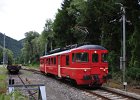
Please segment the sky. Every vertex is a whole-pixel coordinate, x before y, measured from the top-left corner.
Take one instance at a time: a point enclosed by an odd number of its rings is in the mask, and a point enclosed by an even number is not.
[[[23,35],[27,32],[31,31],[35,31],[39,33],[41,33],[43,30],[43,26],[44,28],[47,19],[51,19],[54,20],[55,18],[56,13],[57,13],[59,8],[61,8],[61,2],[62,4],[63,0],[0,0],[0,31],[1,33],[5,33],[5,35],[17,40],[23,39],[25,36]]]

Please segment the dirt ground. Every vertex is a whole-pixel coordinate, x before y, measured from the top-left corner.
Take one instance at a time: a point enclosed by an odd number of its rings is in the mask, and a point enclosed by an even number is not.
[[[113,80],[108,80],[108,81],[105,85],[105,86],[109,86],[110,87],[119,89],[124,90],[124,88],[123,84],[117,82]],[[126,87],[126,91],[128,92],[132,92],[140,95],[140,86],[132,86],[128,84]]]

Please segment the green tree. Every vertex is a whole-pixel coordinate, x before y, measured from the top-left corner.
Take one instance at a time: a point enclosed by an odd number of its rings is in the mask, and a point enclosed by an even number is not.
[[[3,50],[1,46],[0,47],[0,65],[2,63],[3,59]]]
[[[4,60],[5,58],[5,63],[8,64],[13,64],[14,58],[13,52],[11,50],[7,49],[5,49],[5,56]],[[3,49],[0,45],[0,65],[3,61]]]
[[[51,50],[51,48],[52,50],[54,46],[55,48],[54,34],[55,36],[55,34],[53,30],[53,23],[51,19],[50,19],[46,20],[46,21],[43,32],[42,31],[41,37],[41,41],[44,54],[45,54],[45,50],[44,52],[46,46],[46,50],[47,52]]]
[[[14,59],[14,55],[12,51],[7,49],[6,48],[6,52],[8,64],[11,64],[9,65],[13,64]]]
[[[56,45],[60,47],[61,45],[61,47],[71,44],[75,43],[77,41],[75,37],[74,38],[74,34],[72,30],[72,29],[75,25],[75,17],[73,15],[69,15],[68,12],[67,8],[70,7],[70,4],[72,0],[64,0],[62,5],[61,9],[59,9],[53,24],[53,29],[55,33],[55,40],[57,41],[56,44]]]
[[[131,35],[129,37],[129,43],[131,43],[127,45],[131,46],[130,51],[132,52],[130,52],[132,56],[131,57],[130,66],[133,67],[139,67],[140,69],[139,65],[140,67],[140,51],[139,53],[140,47],[140,41],[139,43],[140,39],[140,17],[139,19],[140,15],[140,5],[137,4],[139,3],[135,0],[131,1],[132,0],[128,0],[124,2],[126,3],[124,4],[128,7],[127,10],[127,15],[129,19],[132,24],[130,29],[129,29],[131,33]],[[128,5],[132,4],[131,5],[131,6]]]
[[[85,34],[77,30],[74,30],[74,34],[76,35],[77,39],[77,41],[82,42],[85,38],[85,41],[90,42],[93,44],[97,44],[101,45],[105,47],[110,51],[114,52],[115,56],[113,57],[117,58],[109,61],[113,61],[110,63],[116,62],[114,63],[115,65],[113,66],[118,66],[119,62],[117,62],[119,61],[121,46],[121,25],[119,21],[119,20],[121,17],[120,13],[118,16],[117,12],[120,12],[120,9],[117,8],[115,4],[115,0],[101,0],[103,1],[95,0],[86,0],[88,1],[82,0],[73,0],[71,3],[69,8],[68,9],[68,13],[71,15],[75,16],[76,20],[75,26],[87,27],[86,28],[89,33],[87,34]],[[116,60],[118,59],[118,61]]]
[[[37,38],[38,40],[39,35],[40,34],[34,31],[30,31],[30,32],[25,33],[25,37],[24,46],[22,50],[22,54],[21,57],[23,57],[22,61],[24,61],[26,63],[31,63],[35,62],[36,57],[34,56],[37,56],[39,60],[39,56],[38,56],[39,54],[38,53],[39,51],[37,46],[35,46],[39,43],[36,43]]]

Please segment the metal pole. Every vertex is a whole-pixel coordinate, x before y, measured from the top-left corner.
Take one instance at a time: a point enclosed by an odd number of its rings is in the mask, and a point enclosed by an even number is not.
[[[126,57],[125,59],[126,55],[126,50],[125,39],[126,41],[125,32],[125,19],[126,21],[125,16],[125,8],[126,7],[122,6],[122,10],[123,12],[122,16],[123,20],[123,83],[125,91],[126,91],[126,85],[127,85],[125,77],[126,65]]]
[[[47,53],[47,44],[49,43],[45,43],[45,56]]]
[[[6,67],[4,66],[5,64],[5,34],[4,34],[3,47],[3,67]]]
[[[45,44],[45,56],[46,54],[46,42]]]
[[[125,10],[125,6],[124,8],[123,4],[119,3],[114,3],[120,5],[121,7],[122,13],[123,27],[123,41],[122,44],[123,48],[122,52],[123,50],[122,54],[123,52],[122,57],[123,55],[122,60],[123,74],[123,83],[124,89],[126,92],[126,87],[127,83],[125,77],[126,72],[125,74],[126,68],[126,57],[125,59],[126,55],[126,51],[125,38],[125,20],[126,22],[125,15],[126,11]]]
[[[52,49],[52,39],[51,41],[51,51]]]

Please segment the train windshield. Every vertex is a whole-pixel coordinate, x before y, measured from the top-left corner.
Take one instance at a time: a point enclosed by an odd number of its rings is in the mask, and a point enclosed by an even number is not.
[[[73,52],[72,57],[73,62],[88,62],[88,53],[74,53]]]
[[[92,53],[92,61],[93,63],[98,62],[98,54],[94,53],[93,55]]]
[[[103,53],[102,56],[102,62],[107,62],[107,56],[108,58],[107,54],[108,55],[107,53]]]

